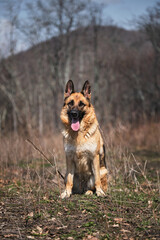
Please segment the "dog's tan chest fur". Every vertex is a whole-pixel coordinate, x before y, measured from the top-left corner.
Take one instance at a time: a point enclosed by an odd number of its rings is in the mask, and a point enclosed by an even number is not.
[[[83,156],[78,158],[78,156],[75,162],[76,167],[75,172],[76,173],[80,173],[82,175],[90,175],[92,174],[91,163],[91,162],[89,158],[86,157],[88,156],[83,155]]]
[[[68,156],[70,155],[73,157],[74,155],[74,158],[75,172],[82,173],[86,173],[84,174],[90,175],[92,170],[91,167],[91,160],[92,160],[94,155],[97,150],[97,143],[91,139],[89,139],[84,142],[77,145],[72,142],[66,142],[64,145],[65,151]]]
[[[80,153],[84,155],[84,154],[87,155],[93,154],[95,153],[97,148],[97,144],[96,142],[88,141],[87,142],[79,144],[79,145],[72,144],[70,143],[66,143],[64,144],[65,152],[68,153],[70,152],[71,154],[71,152],[78,155],[79,153],[80,155]]]

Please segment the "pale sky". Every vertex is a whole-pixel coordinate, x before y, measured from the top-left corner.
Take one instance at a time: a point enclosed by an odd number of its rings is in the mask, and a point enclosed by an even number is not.
[[[109,17],[112,18],[115,23],[122,27],[129,29],[129,28],[133,28],[133,25],[132,27],[126,22],[133,20],[133,18],[137,17],[144,14],[145,13],[147,8],[149,7],[153,7],[158,1],[159,0],[91,0],[91,1],[99,3],[103,3],[106,4],[104,8],[104,18],[108,19],[107,18]],[[30,1],[31,0],[0,0],[0,21],[5,18],[5,13],[4,9],[5,3],[10,2],[22,2],[22,7],[23,9],[23,4]]]
[[[107,2],[108,4],[104,11],[104,17],[110,16],[113,20],[116,25],[120,26],[129,30],[129,29],[133,29],[135,28],[134,23],[134,19],[136,19],[140,16],[144,14],[145,14],[147,8],[152,7],[156,4],[157,0],[99,0],[102,2]]]

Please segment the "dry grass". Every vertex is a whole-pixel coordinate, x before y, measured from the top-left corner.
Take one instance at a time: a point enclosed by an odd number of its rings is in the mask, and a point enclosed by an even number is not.
[[[105,132],[106,140],[110,145],[118,146],[122,146],[126,148],[131,149],[140,148],[153,150],[158,151],[160,150],[160,122],[154,123],[156,122],[147,122],[143,124],[136,127],[132,127],[131,125],[123,125],[119,122],[114,128],[109,126],[106,134]]]
[[[53,180],[57,185],[56,166],[61,171],[64,176],[65,172],[65,157],[63,149],[63,141],[61,133],[55,134],[48,131],[43,136],[39,136],[35,131],[31,131],[30,137],[27,136],[45,155],[51,163],[47,162],[45,158],[32,145],[27,142],[25,137],[21,135],[9,134],[6,136],[1,136],[0,141],[0,146],[1,152],[0,157],[1,165],[0,167],[1,177],[9,174],[10,178],[16,178],[23,179],[24,181],[36,179],[41,182],[53,179]],[[118,123],[115,128],[111,127],[106,131],[103,132],[103,136],[105,140],[106,150],[106,159],[110,173],[111,173],[112,179],[117,180],[120,176],[124,179],[130,179],[136,181],[136,171],[142,171],[137,169],[141,163],[141,169],[146,169],[146,161],[142,158],[140,159],[140,163],[138,163],[139,159],[135,154],[137,151],[146,149],[149,151],[160,152],[160,123],[148,123],[134,129],[130,126],[124,126]]]
[[[51,163],[47,162],[45,158],[41,155],[39,151],[35,150],[33,146],[27,142],[25,137],[20,135],[12,134],[7,135],[9,136],[1,137],[0,142],[0,147],[1,151],[0,158],[1,163],[0,168],[0,174],[1,178],[6,179],[19,181],[23,181],[23,184],[28,184],[28,183],[32,184],[37,182],[39,184],[40,188],[45,187],[48,181],[51,183],[52,181],[52,185],[57,187],[56,168],[55,163],[57,163],[60,170],[64,165],[64,160],[63,143],[61,135],[47,134],[43,136],[39,136],[36,134],[32,134],[29,138],[45,155]]]

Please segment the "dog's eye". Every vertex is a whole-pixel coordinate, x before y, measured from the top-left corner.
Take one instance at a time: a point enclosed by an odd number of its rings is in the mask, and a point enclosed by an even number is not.
[[[79,103],[79,107],[84,107],[85,105],[81,100]]]
[[[68,106],[73,106],[74,105],[74,101],[72,99],[68,104]]]

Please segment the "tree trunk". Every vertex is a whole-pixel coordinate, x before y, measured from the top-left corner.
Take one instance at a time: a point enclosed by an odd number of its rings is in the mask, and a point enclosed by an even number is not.
[[[59,121],[58,106],[58,93],[56,91],[52,91],[53,97],[53,112],[54,126],[57,132],[59,129]]]
[[[42,97],[40,93],[39,98],[39,117],[38,121],[39,125],[39,134],[42,135],[43,135],[43,112]]]

